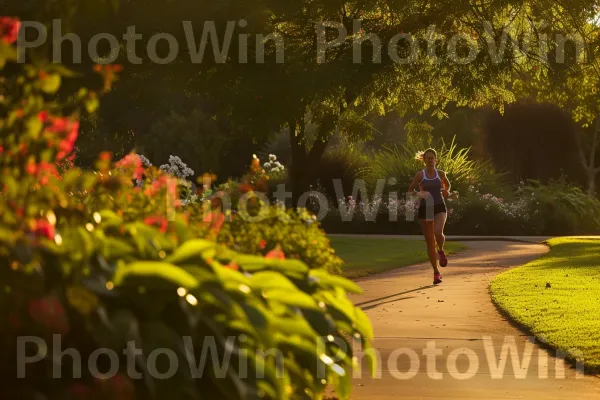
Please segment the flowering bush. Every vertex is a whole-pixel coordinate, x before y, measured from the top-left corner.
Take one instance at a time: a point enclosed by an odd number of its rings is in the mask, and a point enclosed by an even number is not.
[[[236,250],[244,253],[264,255],[275,248],[280,248],[288,257],[299,259],[313,268],[324,268],[333,274],[340,274],[343,262],[331,247],[328,239],[316,220],[316,216],[302,209],[295,210],[291,209],[286,210],[277,206],[271,206],[263,205],[264,209],[258,213],[261,223],[256,223],[247,218],[236,217],[229,223],[225,223],[219,235],[218,241]]]
[[[505,197],[501,197],[488,193],[481,193],[479,189],[473,185],[463,192],[453,191],[446,201],[448,217],[446,228],[448,234],[513,235],[554,235],[595,234],[600,233],[600,201],[585,194],[582,190],[563,181],[542,185],[538,182],[523,183]],[[419,234],[421,229],[415,221],[419,201],[389,198],[381,195],[358,201],[350,197],[346,199],[339,199],[336,206],[330,209],[323,225],[328,232]],[[407,218],[412,215],[413,219]]]
[[[284,166],[277,161],[277,157],[273,154],[269,154],[269,161],[263,164],[263,168],[266,174],[272,179],[277,180],[281,180],[285,179],[285,170]]]
[[[165,164],[160,166],[160,170],[165,171],[172,175],[176,176],[183,180],[188,179],[186,178],[194,175],[194,171],[189,168],[179,157],[171,155],[169,158],[169,164]]]
[[[177,180],[177,187],[181,204],[184,205],[198,201],[202,201],[194,189],[195,185],[186,178],[193,176],[194,172],[177,156],[169,156],[169,164],[160,165],[159,170],[168,174]],[[135,165],[135,170],[134,179],[137,185],[141,187],[143,180],[143,175],[148,174],[148,170],[155,168],[149,159],[143,155],[131,153],[115,164],[119,167],[125,165]],[[205,196],[211,194],[204,192]]]
[[[17,375],[14,363],[0,363],[1,398],[91,399],[95,398],[118,399],[262,398],[267,399],[319,398],[328,384],[337,385],[339,396],[347,399],[353,354],[349,341],[358,339],[369,349],[373,337],[370,322],[362,311],[351,304],[345,293],[361,291],[356,285],[321,268],[314,268],[277,250],[263,256],[243,254],[211,240],[210,230],[218,230],[218,224],[208,223],[185,211],[177,201],[177,188],[170,175],[155,168],[142,169],[141,158],[131,155],[114,164],[111,155],[103,152],[92,172],[71,167],[61,178],[56,173],[56,163],[68,158],[78,131],[78,116],[99,99],[83,89],[75,98],[80,107],[66,115],[57,95],[62,76],[59,70],[40,71],[31,65],[24,65],[26,79],[10,78],[0,84],[6,100],[0,112],[0,277],[4,288],[0,293],[0,350],[7,359],[18,360],[26,349],[15,346],[18,338],[35,336],[39,343],[27,342],[27,350],[39,351],[43,359],[25,364],[25,379]],[[119,363],[98,361],[100,371],[112,371],[101,377],[86,370],[77,377],[75,358],[66,355],[59,365],[51,356],[68,348],[76,350],[85,367],[99,348],[113,350]],[[205,344],[212,345],[216,356],[232,357],[223,377],[213,368],[205,368],[202,377],[193,376],[183,365],[197,365]],[[154,366],[163,373],[170,368],[152,354],[156,349],[168,350],[177,357],[179,367],[169,379],[161,379],[148,371]],[[100,95],[108,87],[106,79],[116,79],[117,68],[102,68],[97,69],[104,78]],[[0,60],[10,62],[11,40],[0,41]],[[129,363],[130,355],[123,352],[133,342],[135,363]],[[279,351],[281,359],[268,355],[271,349]],[[50,370],[62,373],[60,379],[51,378]],[[135,379],[128,367],[141,374],[142,379]],[[275,373],[282,364],[281,377]],[[52,335],[60,335],[58,345]]]

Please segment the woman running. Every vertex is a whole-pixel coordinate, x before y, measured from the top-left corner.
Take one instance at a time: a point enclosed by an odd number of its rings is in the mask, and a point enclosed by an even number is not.
[[[446,204],[444,199],[449,196],[450,184],[445,173],[436,169],[437,157],[437,152],[433,149],[427,149],[423,154],[423,160],[425,164],[425,168],[417,173],[412,182],[408,192],[421,198],[418,213],[419,222],[427,244],[428,254],[430,261],[434,271],[434,284],[438,284],[442,283],[442,277],[438,268],[437,255],[439,255],[439,262],[442,267],[446,266],[448,262],[444,250],[445,237],[443,232],[447,216]],[[418,186],[420,191],[414,192]],[[436,241],[438,253],[436,256]]]

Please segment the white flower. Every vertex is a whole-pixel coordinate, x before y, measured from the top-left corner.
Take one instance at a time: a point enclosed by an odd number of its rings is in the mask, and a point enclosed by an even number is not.
[[[274,160],[275,162],[277,158],[276,157],[274,154],[270,154],[269,156],[269,160],[273,162]]]
[[[147,167],[151,167],[152,165],[152,164],[145,156],[140,154],[141,155],[138,155],[143,165]]]
[[[182,179],[184,179],[190,176],[194,175],[194,171],[187,166],[179,157],[170,155],[169,160],[169,164],[160,165],[159,169],[165,171]]]

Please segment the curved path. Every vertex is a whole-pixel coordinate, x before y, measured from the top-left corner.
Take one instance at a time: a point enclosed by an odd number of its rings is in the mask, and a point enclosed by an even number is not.
[[[493,277],[507,268],[521,265],[546,253],[548,248],[541,244],[487,240],[464,242],[469,248],[449,260],[449,266],[441,269],[444,281],[440,286],[432,286],[432,272],[429,264],[420,264],[357,280],[358,284],[366,291],[362,296],[351,296],[353,302],[364,309],[373,323],[376,338],[374,346],[380,358],[379,376],[371,378],[361,352],[357,352],[363,373],[355,373],[351,399],[379,400],[388,399],[535,399],[600,399],[600,380],[565,364],[553,350],[543,350],[503,317],[492,303],[488,290],[489,283]],[[508,352],[502,353],[503,345]]]

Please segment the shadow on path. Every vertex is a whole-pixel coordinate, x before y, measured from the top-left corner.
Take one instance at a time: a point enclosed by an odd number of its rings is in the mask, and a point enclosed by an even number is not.
[[[413,298],[415,296],[410,296],[397,299],[391,300],[384,302],[380,301],[384,300],[399,296],[409,293],[435,287],[435,285],[429,285],[427,286],[423,286],[419,288],[413,289],[398,293],[378,298],[366,301],[360,303],[356,303],[355,306],[360,307],[364,310],[372,309],[380,305],[397,301],[407,299]],[[361,307],[366,305],[366,307]],[[377,304],[370,304],[375,303]]]

